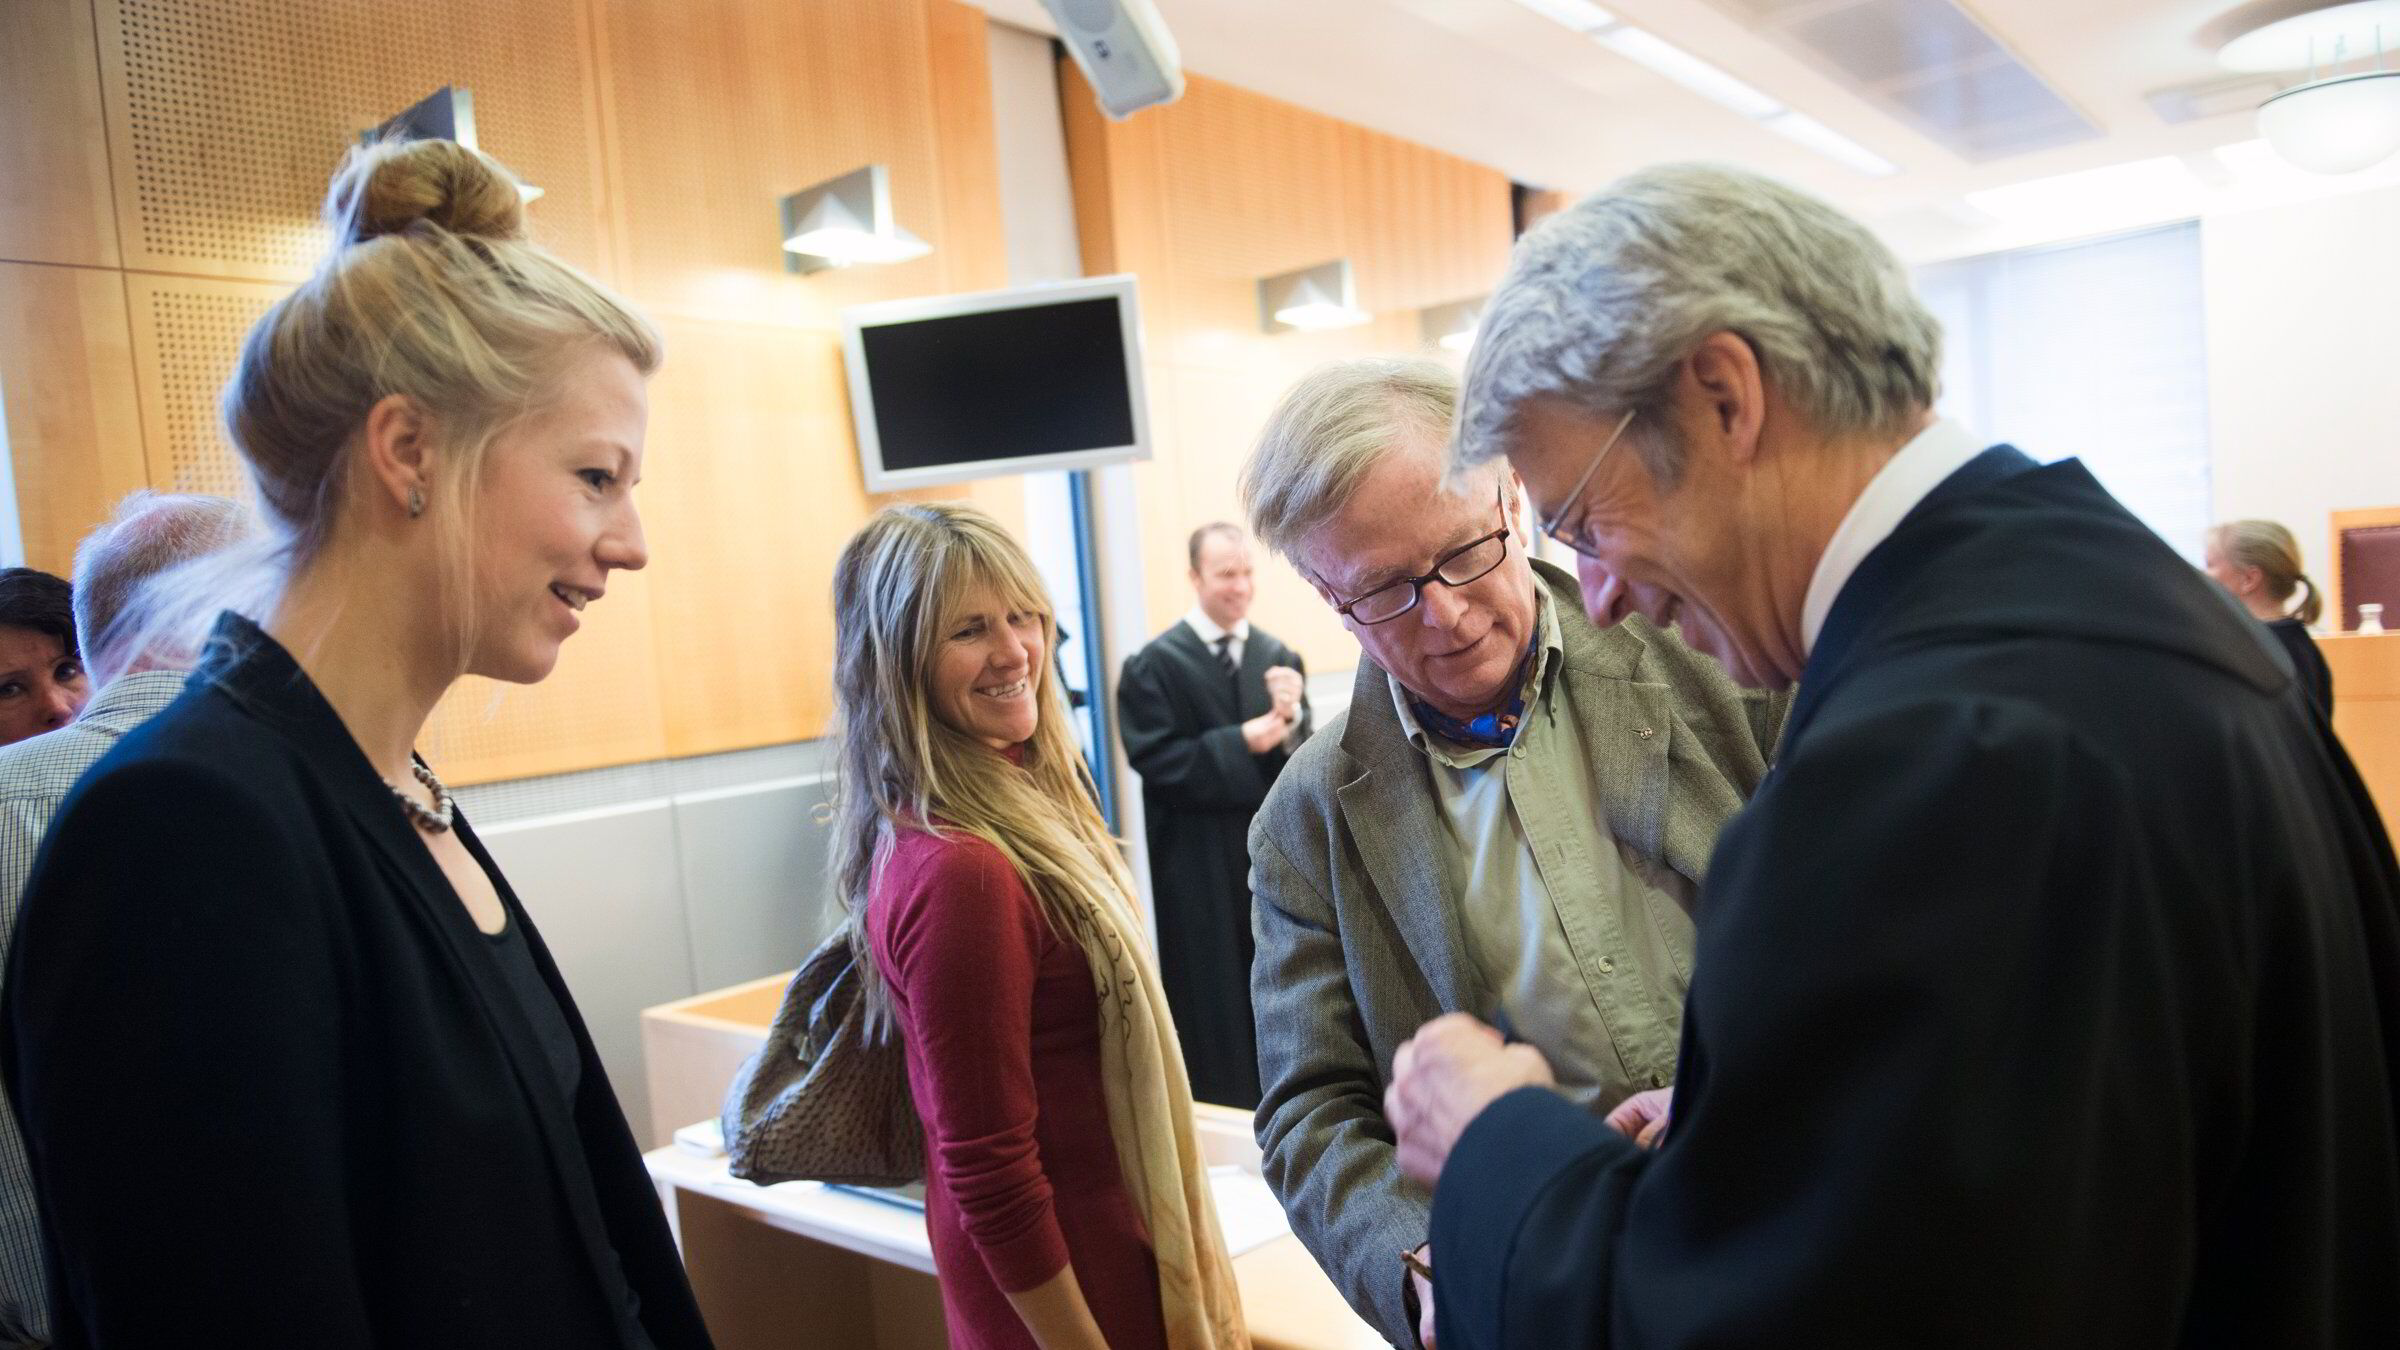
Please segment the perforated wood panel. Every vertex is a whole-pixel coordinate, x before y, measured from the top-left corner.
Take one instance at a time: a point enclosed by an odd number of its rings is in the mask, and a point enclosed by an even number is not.
[[[314,222],[331,173],[355,137],[445,84],[472,90],[482,148],[546,191],[531,210],[539,238],[581,267],[605,267],[597,199],[598,159],[576,0],[412,0],[404,5],[351,0],[96,0],[102,74],[127,267],[263,279],[298,279],[321,257],[324,240]]]
[[[660,704],[665,695],[657,662],[650,580],[641,573],[612,572],[605,597],[585,609],[582,629],[565,644],[554,672],[538,685],[508,685],[471,677],[459,682],[437,710],[419,747],[448,783],[478,783],[658,758],[667,752]]]
[[[246,334],[286,288],[271,284],[152,276],[129,273],[126,282],[150,484],[164,490],[208,493],[248,499],[248,479],[223,431],[218,402]]]
[[[245,478],[221,430],[217,402],[244,335],[272,301],[319,260],[324,239],[315,217],[329,174],[355,134],[445,83],[473,89],[483,147],[548,192],[531,210],[538,238],[669,318],[669,373],[654,390],[651,570],[617,578],[544,684],[524,688],[465,682],[440,709],[423,745],[451,782],[470,783],[576,769],[812,736],[822,731],[831,651],[827,595],[833,552],[876,504],[863,496],[830,332],[841,304],[1005,285],[982,11],[954,0],[415,0],[7,0],[0,12],[0,71],[8,91],[0,165],[39,180],[0,199],[0,241],[40,236],[106,272],[0,269],[0,378],[8,379],[27,538],[58,555],[130,486],[242,492]],[[923,262],[798,279],[782,272],[775,200],[791,189],[870,161],[891,166],[900,220],[937,247]],[[1022,489],[1010,480],[955,491],[1021,529]],[[14,137],[21,90],[45,135]],[[121,258],[97,253],[102,235],[122,236]],[[611,127],[619,157],[603,157],[600,127]]]
[[[1070,157],[1087,270],[1132,271],[1140,276],[1157,460],[1135,471],[1146,559],[1145,598],[1154,627],[1189,607],[1184,541],[1192,528],[1211,519],[1239,519],[1235,480],[1268,414],[1293,382],[1317,365],[1355,355],[1424,351],[1418,309],[1487,293],[1504,268],[1513,233],[1511,189],[1500,172],[1201,77],[1189,77],[1185,99],[1116,124],[1102,121],[1078,72],[1061,64]],[[1377,315],[1371,324],[1333,332],[1266,334],[1260,330],[1255,287],[1260,277],[1341,257],[1350,259],[1361,305]],[[1357,645],[1300,577],[1285,564],[1261,558],[1256,618],[1299,649],[1317,670],[1354,664]]]

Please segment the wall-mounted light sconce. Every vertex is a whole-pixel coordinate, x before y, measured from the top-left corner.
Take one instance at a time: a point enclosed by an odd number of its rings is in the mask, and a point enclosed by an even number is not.
[[[1291,330],[1319,330],[1354,326],[1370,322],[1373,316],[1357,307],[1351,267],[1347,259],[1338,260],[1263,279],[1258,284],[1262,328],[1270,334]]]
[[[1422,336],[1426,342],[1450,351],[1461,352],[1468,350],[1474,340],[1486,297],[1433,306],[1420,311]]]
[[[447,85],[392,118],[359,134],[362,145],[388,138],[407,140],[428,139],[447,139],[471,149],[479,149],[471,90]],[[542,188],[520,180],[518,186],[523,201],[531,202],[545,194]]]
[[[892,215],[887,167],[875,163],[786,196],[781,204],[786,269],[801,274],[859,263],[897,263],[931,253],[931,245],[897,224]]]

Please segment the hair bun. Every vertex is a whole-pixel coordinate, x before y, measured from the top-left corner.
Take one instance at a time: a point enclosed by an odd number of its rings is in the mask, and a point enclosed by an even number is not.
[[[354,150],[331,186],[325,210],[341,244],[348,245],[407,231],[422,219],[453,234],[490,240],[520,240],[526,236],[524,204],[517,179],[490,157],[450,140],[388,140]]]

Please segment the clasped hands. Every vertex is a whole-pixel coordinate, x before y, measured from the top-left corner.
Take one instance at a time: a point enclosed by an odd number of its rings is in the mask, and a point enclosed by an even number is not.
[[[1270,666],[1264,673],[1265,685],[1273,703],[1269,711],[1242,724],[1243,737],[1248,748],[1253,754],[1262,754],[1282,744],[1299,718],[1304,685],[1301,674],[1290,666]]]
[[[1472,1120],[1499,1097],[1524,1086],[1554,1087],[1555,1078],[1545,1056],[1527,1043],[1506,1041],[1498,1031],[1466,1013],[1451,1013],[1428,1023],[1396,1052],[1393,1079],[1384,1096],[1385,1114],[1394,1131],[1401,1170],[1429,1186],[1437,1184],[1450,1153]],[[1606,1124],[1644,1147],[1656,1147],[1668,1126],[1672,1087],[1634,1094],[1609,1114]]]

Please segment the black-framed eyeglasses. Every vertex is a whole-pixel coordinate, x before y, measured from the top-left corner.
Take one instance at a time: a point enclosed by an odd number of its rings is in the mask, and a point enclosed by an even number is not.
[[[1565,500],[1541,529],[1544,535],[1574,552],[1587,557],[1597,557],[1596,553],[1581,540],[1583,532],[1579,530],[1572,536],[1561,532],[1567,517],[1574,509],[1608,453],[1621,438],[1635,415],[1635,410],[1627,409],[1609,438],[1591,460]]]
[[[1338,613],[1364,626],[1386,622],[1410,612],[1421,602],[1424,586],[1435,582],[1455,588],[1472,583],[1496,569],[1507,557],[1509,526],[1507,521],[1504,495],[1495,496],[1503,517],[1501,527],[1441,556],[1426,575],[1395,579],[1335,607]]]

